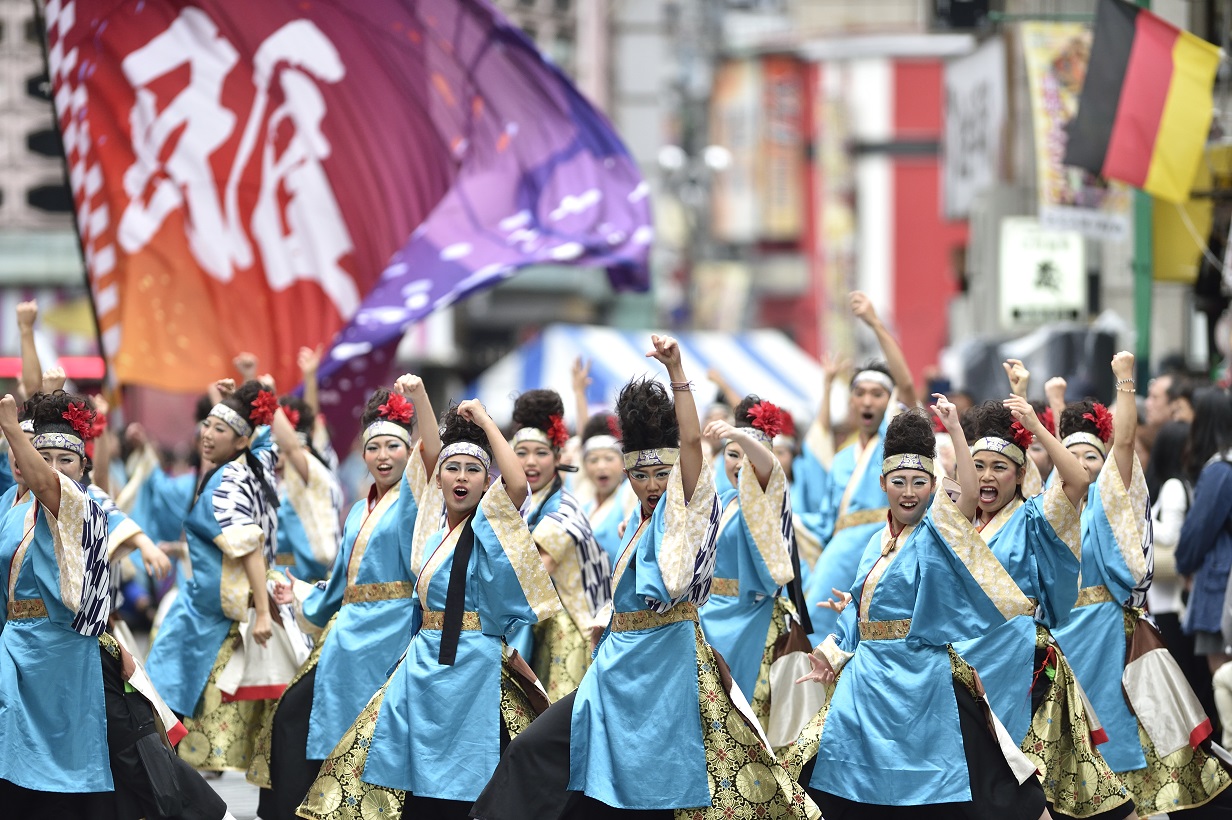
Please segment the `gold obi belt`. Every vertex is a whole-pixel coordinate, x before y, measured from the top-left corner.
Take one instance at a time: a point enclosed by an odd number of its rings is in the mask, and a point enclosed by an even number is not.
[[[611,631],[620,632],[650,629],[684,621],[698,622],[698,617],[695,605],[689,602],[681,602],[667,612],[662,614],[648,610],[639,610],[631,612],[614,612],[611,621]]]
[[[274,562],[275,566],[293,566],[297,563],[293,553],[279,553],[275,555]]]
[[[858,621],[861,641],[894,640],[906,638],[911,626],[911,618],[879,621]]]
[[[12,620],[48,618],[48,613],[45,603],[41,598],[21,600],[9,600],[7,607],[7,619]]]
[[[414,592],[414,584],[410,581],[388,582],[351,585],[345,588],[342,605],[364,602],[375,602],[380,601],[411,598]]]
[[[425,610],[423,616],[422,629],[439,631],[443,630],[445,618],[444,611]],[[461,631],[481,631],[481,625],[480,618],[477,612],[467,611],[463,613]]]
[[[1106,585],[1099,585],[1097,586],[1080,588],[1075,606],[1082,607],[1100,603],[1118,603]]]
[[[888,507],[879,508],[847,513],[839,517],[834,528],[835,533],[848,528],[869,524],[885,524],[888,512]]]

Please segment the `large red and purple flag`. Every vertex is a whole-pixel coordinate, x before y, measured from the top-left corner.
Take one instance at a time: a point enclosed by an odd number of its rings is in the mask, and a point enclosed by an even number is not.
[[[224,374],[237,351],[253,351],[283,385],[296,383],[295,352],[302,345],[329,344],[322,366],[322,403],[340,433],[352,425],[368,389],[387,379],[394,346],[410,323],[536,263],[605,267],[616,289],[646,289],[651,227],[647,185],[608,121],[487,0],[194,0],[50,0],[45,9],[52,85],[105,356],[118,382],[191,392]]]

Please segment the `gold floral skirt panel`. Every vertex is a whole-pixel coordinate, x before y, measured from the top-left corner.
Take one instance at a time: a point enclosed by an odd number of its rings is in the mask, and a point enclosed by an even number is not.
[[[591,649],[588,637],[581,632],[566,611],[533,626],[534,647],[531,665],[535,673],[546,689],[549,700],[554,703],[576,689],[591,661]]]
[[[1048,803],[1066,815],[1082,818],[1108,811],[1127,802],[1131,797],[1121,778],[1110,769],[1091,738],[1091,728],[1072,668],[1047,630],[1037,625],[1036,648],[1050,652],[1043,667],[1037,674],[1049,677],[1052,681],[1040,705],[1034,712],[1029,728],[1020,748],[1036,766]]]
[[[1195,749],[1188,746],[1166,757],[1161,758],[1139,722],[1139,737],[1147,763],[1147,768],[1120,773],[1121,778],[1132,793],[1140,818],[1197,807],[1207,803],[1232,783],[1232,778],[1216,758],[1207,754],[1202,748]]]
[[[252,754],[246,777],[249,782],[266,789],[272,788],[269,770],[271,751],[272,725],[281,697],[266,712],[261,728],[254,743]],[[311,653],[287,686],[287,691],[317,666],[325,640],[335,622],[337,614],[330,618],[322,632],[318,635]]]
[[[199,771],[235,771],[246,772],[250,765],[255,741],[273,701],[267,700],[223,702],[221,691],[216,686],[217,679],[231,658],[239,638],[238,624],[233,623],[213,666],[196,713],[182,721],[187,733],[176,747],[179,757]]]
[[[768,730],[771,701],[770,678],[770,667],[774,660],[776,644],[787,631],[788,618],[796,618],[796,610],[790,600],[781,596],[776,596],[764,647],[763,654],[754,690],[751,694],[750,706],[763,727]]]
[[[721,679],[713,651],[703,638],[700,628],[695,628],[698,661],[699,703],[712,806],[675,810],[675,820],[725,820],[729,818],[795,818],[799,820],[818,820],[820,812],[793,775],[763,746],[757,732],[733,705]]]
[[[361,779],[384,696],[388,685],[388,680],[375,694],[327,759],[323,763],[318,777],[297,811],[298,816],[310,820],[400,820],[405,803],[406,791],[369,784]],[[500,707],[503,722],[511,738],[523,731],[536,716],[529,702],[502,662]]]

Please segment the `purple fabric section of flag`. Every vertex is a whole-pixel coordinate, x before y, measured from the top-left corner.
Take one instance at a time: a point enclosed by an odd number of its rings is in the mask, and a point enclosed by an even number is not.
[[[647,185],[608,120],[583,98],[564,74],[539,54],[531,42],[487,2],[448,0],[397,1],[389,4],[406,16],[408,29],[424,32],[416,45],[425,76],[406,79],[427,88],[428,102],[415,132],[400,142],[446,147],[454,162],[452,181],[442,198],[391,259],[376,284],[363,298],[360,309],[334,337],[320,369],[322,405],[340,448],[347,448],[354,438],[361,409],[370,391],[389,380],[394,347],[410,323],[513,275],[528,265],[559,264],[607,268],[610,283],[617,289],[645,290],[648,286],[648,256],[652,234]],[[363,14],[371,20],[376,9],[366,7]]]

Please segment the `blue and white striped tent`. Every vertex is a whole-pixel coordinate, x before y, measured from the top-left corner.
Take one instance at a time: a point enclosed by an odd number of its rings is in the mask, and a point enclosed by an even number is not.
[[[572,419],[571,368],[578,355],[591,362],[588,398],[592,411],[613,408],[620,388],[632,377],[650,375],[666,383],[664,368],[644,354],[651,349],[650,330],[634,331],[606,327],[554,324],[494,364],[471,385],[467,395],[477,396],[500,425],[510,421],[514,399],[523,391],[541,387],[555,388],[564,397],[568,416]],[[734,334],[714,332],[685,332],[673,334],[681,344],[686,373],[694,383],[700,411],[717,395],[717,388],[706,376],[711,367],[743,395],[754,393],[789,410],[800,426],[814,418],[821,398],[824,375],[820,364],[777,330],[757,330]]]

